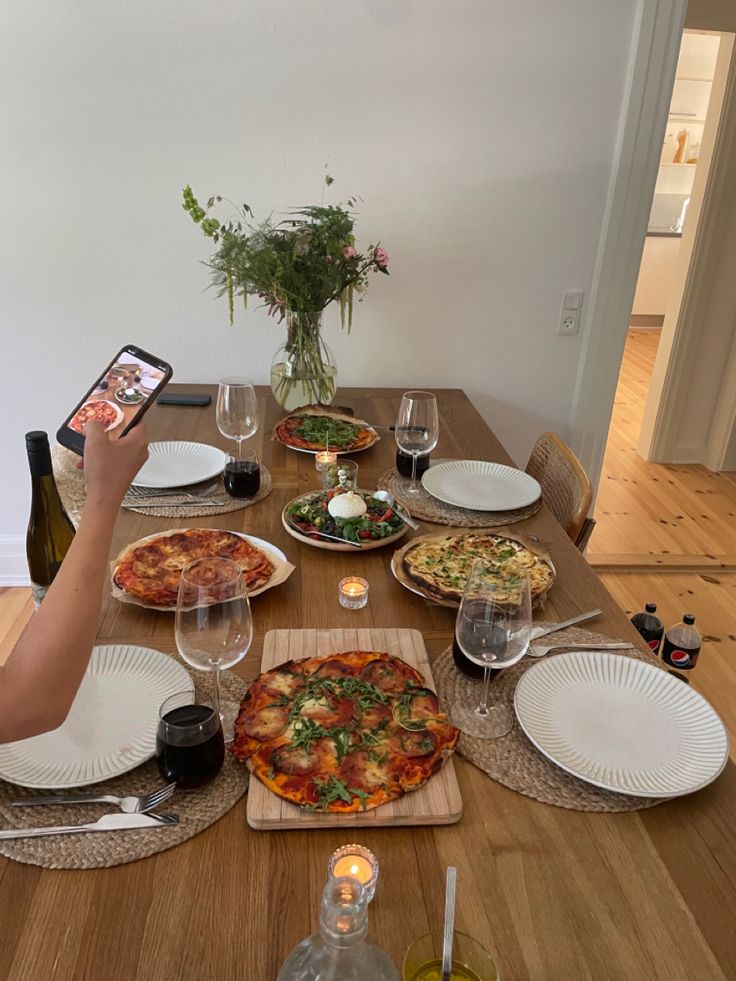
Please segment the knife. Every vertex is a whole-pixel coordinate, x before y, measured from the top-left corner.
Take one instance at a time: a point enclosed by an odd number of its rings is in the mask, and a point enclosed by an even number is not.
[[[596,609],[559,623],[554,624],[547,628],[533,627],[530,634],[530,640],[534,641],[542,637],[567,627],[593,618],[601,615],[602,610]]]
[[[308,533],[300,532],[306,537],[315,540],[313,536],[318,534],[321,538],[333,540],[342,544],[346,544],[359,549],[363,547],[361,543],[342,538],[319,531],[306,534]]]
[[[147,503],[144,499],[140,501],[123,501],[122,507],[129,509],[142,508],[148,508],[152,509],[161,508],[183,508],[216,507],[222,507],[229,502],[221,501],[211,501],[205,500],[193,502],[186,501],[182,503],[174,501],[161,502],[157,499],[155,503]]]
[[[141,828],[159,828],[175,826],[179,821],[178,815],[162,814],[157,815],[142,813],[137,814],[113,813],[104,815],[95,822],[79,825],[39,827],[20,829],[0,830],[0,840],[4,840],[86,832],[98,832],[122,830]]]

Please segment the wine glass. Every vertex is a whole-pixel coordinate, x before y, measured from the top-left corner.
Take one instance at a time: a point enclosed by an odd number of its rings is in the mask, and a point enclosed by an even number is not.
[[[219,431],[227,438],[236,440],[238,458],[240,458],[242,441],[251,436],[257,431],[259,423],[257,398],[254,387],[250,379],[242,377],[230,377],[222,380],[219,385],[216,409],[216,419]]]
[[[499,704],[488,706],[489,681],[491,668],[503,668],[513,665],[523,657],[529,646],[532,620],[530,587],[528,577],[522,576],[510,583],[494,584],[490,578],[493,568],[492,563],[481,558],[474,560],[456,619],[456,640],[461,649],[470,660],[484,668],[481,702],[475,709],[458,701],[453,704],[450,715],[453,724],[463,732],[473,737],[488,739],[499,738],[510,731],[513,721],[513,714],[506,706]]]
[[[410,391],[403,394],[395,428],[395,437],[398,448],[412,458],[412,480],[408,493],[415,494],[419,493],[416,477],[416,466],[418,456],[429,453],[437,444],[439,433],[439,424],[436,398],[432,393],[421,391]]]
[[[229,559],[215,557],[198,559],[188,565],[182,572],[178,594],[175,623],[175,637],[178,650],[183,659],[194,668],[214,672],[213,696],[216,710],[221,718],[226,741],[232,741],[234,721],[239,709],[238,703],[220,696],[220,671],[233,666],[244,658],[252,641],[252,615],[240,567]]]
[[[160,707],[156,741],[156,760],[159,771],[166,783],[176,782],[178,790],[197,790],[214,780],[222,768],[225,752],[221,720],[212,702],[187,690],[168,697]]]

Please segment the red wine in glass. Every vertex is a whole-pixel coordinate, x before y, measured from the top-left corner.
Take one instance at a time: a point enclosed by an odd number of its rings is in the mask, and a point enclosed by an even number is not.
[[[199,704],[180,705],[168,711],[160,718],[156,740],[156,760],[160,774],[167,783],[176,782],[178,789],[191,790],[200,788],[211,782],[219,773],[224,761],[224,739],[220,720],[211,706]]]
[[[260,466],[256,460],[244,459],[229,459],[224,469],[223,477],[225,489],[230,496],[237,498],[245,498],[255,496],[260,488]]]
[[[469,658],[462,650],[457,640],[456,636],[453,636],[452,653],[454,664],[457,669],[467,676],[478,680],[482,680],[484,675],[484,667]],[[490,684],[501,674],[501,669],[490,669]]]
[[[400,450],[397,450],[396,457],[396,469],[399,474],[406,477],[411,477],[412,473],[412,459],[411,455],[404,453]],[[417,478],[421,478],[422,474],[429,468],[430,462],[430,453],[418,455],[416,462],[416,474]]]

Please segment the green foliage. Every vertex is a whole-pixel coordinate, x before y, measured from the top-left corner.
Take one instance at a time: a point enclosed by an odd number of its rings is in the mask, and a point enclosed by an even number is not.
[[[275,223],[270,219],[256,225],[249,223],[253,213],[247,203],[240,207],[237,220],[222,223],[207,214],[223,200],[218,196],[211,197],[203,209],[188,185],[183,191],[183,207],[218,248],[208,263],[217,295],[228,295],[231,324],[234,318],[234,296],[257,296],[267,305],[269,314],[283,318],[287,309],[301,316],[320,311],[336,299],[340,304],[342,324],[351,325],[355,293],[360,300],[367,289],[369,273],[378,271],[388,274],[388,256],[379,245],[370,245],[365,255],[356,251],[353,231],[355,219],[349,208],[355,206],[354,198],[347,202],[348,208],[338,205],[319,205],[305,206],[289,212],[282,220]],[[334,180],[327,175],[324,182],[329,186]]]

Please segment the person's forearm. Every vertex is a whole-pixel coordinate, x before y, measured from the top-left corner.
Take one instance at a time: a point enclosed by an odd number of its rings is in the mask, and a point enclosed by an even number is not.
[[[106,578],[113,528],[118,509],[107,503],[88,501],[75,537],[58,573],[39,610],[35,613],[4,667],[0,671],[0,742],[23,738],[59,726],[66,716],[85,672],[98,627],[101,597]]]

